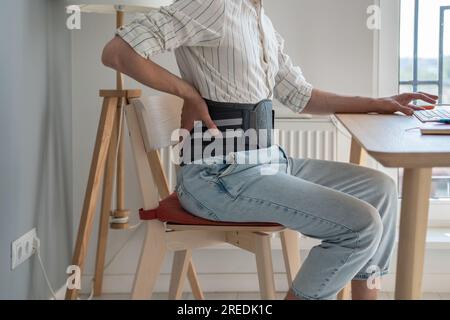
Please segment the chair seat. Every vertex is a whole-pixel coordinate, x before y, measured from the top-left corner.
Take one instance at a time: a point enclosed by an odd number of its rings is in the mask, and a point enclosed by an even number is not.
[[[265,223],[245,222],[241,223],[218,221],[213,221],[201,218],[194,215],[183,209],[176,193],[174,193],[160,202],[160,204],[158,208],[150,210],[141,209],[139,213],[142,220],[157,220],[171,224],[201,226],[248,226],[255,227],[253,226],[270,227],[278,227],[282,225],[274,223]]]

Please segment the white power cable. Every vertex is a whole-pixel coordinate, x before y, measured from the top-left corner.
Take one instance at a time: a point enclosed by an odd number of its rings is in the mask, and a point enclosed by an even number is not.
[[[94,295],[94,282],[92,279],[91,284],[91,289],[90,294],[86,300],[92,300]],[[77,298],[77,299],[78,300],[83,300],[78,297]]]
[[[43,273],[44,278],[53,298],[53,299],[57,300],[56,294],[52,286],[45,268],[41,257],[40,248],[40,239],[36,237],[33,245],[35,250],[36,250],[36,254],[41,268]]]
[[[51,293],[52,299],[57,300],[56,294],[52,286],[42,259],[40,251],[40,239],[36,237],[34,243],[34,249],[36,250],[36,254],[45,280],[48,288]],[[104,269],[105,270],[110,266],[121,252],[134,237],[137,233],[136,230],[142,225],[142,221],[128,228],[127,230],[135,230],[132,234],[122,245],[114,254],[109,261],[105,264]],[[90,294],[87,300],[92,300],[94,292],[94,277],[91,281],[91,289]],[[78,300],[82,300],[79,297]]]

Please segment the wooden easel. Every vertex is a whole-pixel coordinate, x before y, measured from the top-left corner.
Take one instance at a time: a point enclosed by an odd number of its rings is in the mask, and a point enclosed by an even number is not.
[[[101,206],[101,211],[95,273],[94,295],[101,294],[102,282],[110,215],[116,163],[117,162],[117,171],[123,170],[123,164],[118,164],[123,160],[120,154],[122,147],[119,145],[123,143],[121,125],[122,127],[123,102],[129,99],[138,98],[142,95],[140,90],[100,90],[100,96],[104,98],[97,134],[95,146],[92,160],[90,170],[75,248],[72,261],[72,265],[77,265],[82,271],[84,264],[93,224],[102,175],[103,175],[103,190]],[[78,294],[77,290],[68,289],[66,292],[66,299],[76,299]],[[117,178],[117,183],[123,183],[123,172],[118,172]],[[117,205],[123,205],[123,194],[118,194]],[[120,214],[127,211],[118,206]],[[124,188],[118,186],[117,191],[122,193]]]
[[[72,263],[80,268],[82,272],[88,248],[89,240],[91,236],[97,201],[100,189],[100,183],[103,175],[103,190],[101,203],[99,229],[94,280],[94,296],[101,295],[103,279],[108,231],[109,227],[116,229],[125,229],[129,228],[127,220],[130,211],[125,208],[124,175],[124,132],[123,105],[128,103],[130,99],[141,97],[141,90],[123,90],[123,75],[117,71],[116,78],[116,90],[100,90],[100,95],[103,99],[103,104],[97,134],[84,201]],[[124,22],[124,12],[116,11],[116,27],[120,28]],[[76,299],[78,295],[78,290],[72,289],[67,289],[65,299]],[[113,196],[114,182],[116,177],[116,208],[113,212],[111,208]],[[109,223],[112,215],[117,223]]]

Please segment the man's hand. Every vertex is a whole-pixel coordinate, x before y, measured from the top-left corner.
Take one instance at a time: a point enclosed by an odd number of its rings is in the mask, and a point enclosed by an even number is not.
[[[412,104],[413,101],[420,100],[433,105],[437,103],[438,97],[434,95],[421,92],[416,93],[406,93],[391,97],[387,98],[375,99],[370,107],[370,112],[375,112],[383,114],[391,114],[399,111],[407,115],[413,115],[414,111],[419,110],[425,110],[425,108]]]
[[[207,105],[204,99],[196,91],[192,96],[184,99],[184,103],[183,108],[181,120],[181,127],[186,130],[191,131],[194,127],[194,121],[202,121],[205,126],[210,130],[213,135],[215,135],[217,128],[210,116]]]

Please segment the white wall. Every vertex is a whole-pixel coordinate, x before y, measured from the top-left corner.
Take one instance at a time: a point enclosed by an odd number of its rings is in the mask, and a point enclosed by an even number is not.
[[[286,47],[295,62],[299,63],[307,79],[317,88],[343,94],[372,95],[373,32],[366,27],[367,16],[366,11],[368,6],[372,4],[374,0],[285,0],[281,1],[273,0],[265,0],[266,13],[271,17],[275,27],[286,40]]]
[[[370,0],[265,0],[267,14],[272,17],[275,26],[286,39],[288,51],[296,62],[301,65],[308,80],[319,88],[346,94],[371,95],[373,87],[373,34],[366,27],[366,8],[373,2]],[[100,56],[102,47],[114,34],[114,18],[109,16],[91,15],[83,15],[81,31],[72,32],[73,60],[73,117],[74,209],[75,221],[79,220],[80,213],[99,114],[101,101],[98,97],[98,88],[114,88],[114,73],[100,65]],[[247,253],[206,250],[196,253],[195,257],[201,277],[209,282],[207,289],[216,290],[232,278],[238,281],[230,283],[238,285],[243,273],[253,273],[256,267],[247,261],[251,258]],[[139,253],[142,234],[141,229],[107,271],[106,288],[110,290],[129,287]],[[127,156],[127,204],[134,213],[141,206],[132,160]],[[109,257],[133,234],[129,231],[111,232],[108,250]],[[164,54],[154,59],[172,71],[177,71],[175,62],[171,54]],[[92,243],[86,273],[92,274],[94,258],[94,247]],[[277,253],[276,271],[282,272],[281,256]],[[127,88],[142,87],[132,81],[127,80]],[[247,286],[252,291],[256,286],[256,280]],[[163,269],[166,274],[169,270],[170,264],[168,261]],[[225,275],[241,271],[241,276]],[[159,288],[164,288],[164,283],[160,281]],[[228,261],[238,261],[231,265]]]
[[[71,104],[70,35],[65,26],[64,2],[51,0],[8,0],[2,2],[0,13],[0,149],[0,299],[47,299],[50,295],[35,256],[26,261],[15,269],[11,271],[11,242],[15,240],[33,228],[37,229],[38,236],[41,240],[41,251],[51,282],[55,284],[62,284],[66,277],[65,270],[70,261],[72,213],[72,203]]]

